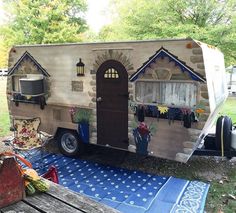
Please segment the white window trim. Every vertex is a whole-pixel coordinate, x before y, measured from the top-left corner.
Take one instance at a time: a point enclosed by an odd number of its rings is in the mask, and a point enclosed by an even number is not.
[[[16,94],[20,93],[20,86],[18,81],[18,83],[19,91],[15,91],[14,88],[15,86],[14,77],[20,77],[24,78],[27,77],[27,74],[15,74],[11,76],[11,93],[14,93],[12,94],[16,93]]]

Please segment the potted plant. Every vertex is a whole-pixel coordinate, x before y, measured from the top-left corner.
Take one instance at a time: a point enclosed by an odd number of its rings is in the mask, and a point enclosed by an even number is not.
[[[78,131],[81,138],[84,143],[89,143],[89,123],[91,122],[92,112],[90,109],[78,108],[73,107],[73,108],[70,109],[70,112],[73,124],[74,123],[78,123]]]
[[[151,138],[151,132],[156,130],[155,129],[154,126],[150,126],[148,127],[144,122],[140,122],[137,127],[133,129],[133,134],[136,146],[136,153],[144,155],[147,155],[148,153],[148,143],[150,142]]]

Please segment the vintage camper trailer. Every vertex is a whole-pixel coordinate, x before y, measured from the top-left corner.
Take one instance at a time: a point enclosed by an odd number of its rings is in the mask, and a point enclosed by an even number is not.
[[[7,88],[7,96],[11,118],[24,118],[41,117],[41,130],[54,135],[57,139],[60,150],[65,154],[70,156],[81,152],[85,143],[95,144],[179,161],[186,162],[207,134],[217,114],[217,110],[227,97],[224,61],[223,55],[217,48],[192,39],[140,41],[126,42],[92,43],[14,46],[11,50],[9,57],[9,70]]]

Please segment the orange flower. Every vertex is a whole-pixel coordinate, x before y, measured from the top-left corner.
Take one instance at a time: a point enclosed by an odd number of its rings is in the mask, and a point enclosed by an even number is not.
[[[197,110],[196,108],[196,113],[199,113],[200,114],[205,112],[205,110],[203,109],[198,108]]]
[[[187,45],[186,43],[186,48],[187,48],[191,49],[192,47],[192,43],[188,43]]]

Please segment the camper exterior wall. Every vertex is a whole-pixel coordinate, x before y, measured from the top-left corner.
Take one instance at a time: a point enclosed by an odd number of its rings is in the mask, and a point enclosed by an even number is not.
[[[149,154],[152,155],[185,162],[189,157],[193,151],[192,147],[196,146],[195,142],[208,118],[210,111],[214,111],[214,107],[209,108],[209,88],[204,80],[209,73],[206,76],[202,48],[202,43],[189,39],[176,40],[144,41],[132,42],[97,43],[79,44],[53,45],[19,46],[13,47],[9,56],[9,68],[12,69],[26,51],[45,69],[50,76],[45,77],[48,89],[45,109],[41,110],[38,105],[20,102],[18,107],[12,100],[13,89],[13,77],[23,73],[26,75],[32,72],[26,66],[8,76],[7,92],[10,117],[40,117],[42,121],[41,129],[54,135],[59,128],[76,129],[78,124],[72,123],[70,111],[71,107],[76,107],[90,109],[93,117],[90,126],[90,143],[97,144],[97,82],[96,78],[97,72],[106,61],[117,61],[126,69],[129,78],[137,74],[139,79],[127,82],[129,95],[128,121],[128,136],[129,138],[128,151],[135,151],[135,141],[133,135],[133,123],[136,119],[133,108],[145,103],[139,103],[136,99],[135,85],[138,81],[147,80],[151,80],[163,82],[169,81],[168,76],[164,76],[161,80],[151,74],[156,66],[169,70],[174,75],[178,78],[182,78],[179,74],[183,72],[187,81],[197,84],[197,88],[193,94],[185,91],[185,95],[192,95],[196,100],[197,105],[203,106],[204,110],[198,118],[198,122],[194,123],[191,128],[180,128],[171,134],[167,123],[161,118],[156,127],[161,129],[152,138],[153,150],[149,149]],[[77,76],[76,67],[80,57],[85,65],[85,76]],[[149,61],[151,56],[164,46],[165,55],[155,58],[154,63]],[[136,73],[142,67],[145,62],[150,63],[149,67],[144,69],[144,73]],[[149,124],[156,123],[156,119],[150,117],[144,121]],[[182,88],[177,82],[173,88]],[[174,125],[181,125],[181,121],[176,121]],[[194,70],[193,74],[183,70]],[[151,103],[149,105],[157,105],[157,103]],[[193,76],[194,81],[188,76]],[[164,144],[159,144],[161,139]],[[180,83],[186,80],[180,79]],[[215,54],[215,49],[211,54]],[[168,135],[173,135],[170,137],[165,137]],[[163,131],[163,135],[159,132]],[[159,151],[155,151],[160,147]]]
[[[207,134],[215,121],[220,108],[225,101],[228,96],[227,84],[226,77],[224,58],[223,54],[216,48],[209,45],[203,43],[201,46],[202,50],[206,76],[207,82],[208,98],[207,102],[208,101],[210,109],[210,113],[207,120],[202,128],[201,136],[202,135],[207,135]]]

